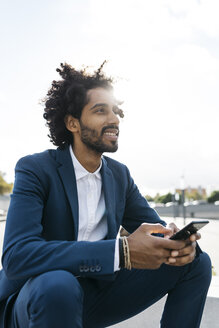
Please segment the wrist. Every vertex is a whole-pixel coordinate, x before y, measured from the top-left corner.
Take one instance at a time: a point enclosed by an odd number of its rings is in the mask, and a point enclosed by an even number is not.
[[[130,256],[129,245],[127,237],[123,237],[119,238],[119,245],[120,263],[120,268],[125,268],[129,270],[131,270],[131,265]]]
[[[124,254],[123,245],[123,241],[121,237],[119,239],[119,266],[120,268],[124,268],[125,267]]]

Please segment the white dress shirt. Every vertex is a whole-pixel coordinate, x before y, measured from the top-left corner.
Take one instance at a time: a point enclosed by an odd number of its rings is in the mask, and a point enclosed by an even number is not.
[[[77,159],[70,144],[69,148],[75,172],[77,188],[78,197],[79,213],[79,222],[78,237],[78,241],[95,241],[103,239],[107,236],[108,231],[107,218],[105,214],[106,211],[104,195],[102,188],[102,180],[100,172],[102,165],[102,160],[98,169],[93,173],[88,172],[80,163]],[[119,246],[118,239],[116,239],[115,251],[114,264],[114,271],[119,270]]]

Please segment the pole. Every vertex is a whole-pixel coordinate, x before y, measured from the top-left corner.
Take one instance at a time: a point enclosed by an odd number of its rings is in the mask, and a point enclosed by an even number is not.
[[[186,215],[185,200],[185,189],[182,189],[182,210],[183,218],[184,226],[186,223]]]
[[[173,217],[175,220],[176,216],[176,203],[175,194],[175,190],[172,194],[172,198],[173,210]]]

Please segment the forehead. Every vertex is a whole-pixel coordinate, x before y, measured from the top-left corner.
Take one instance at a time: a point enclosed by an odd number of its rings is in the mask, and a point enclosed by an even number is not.
[[[115,104],[116,101],[113,94],[113,91],[98,87],[98,88],[88,90],[87,93],[88,101],[87,105],[91,106],[96,104],[97,103],[113,104]]]

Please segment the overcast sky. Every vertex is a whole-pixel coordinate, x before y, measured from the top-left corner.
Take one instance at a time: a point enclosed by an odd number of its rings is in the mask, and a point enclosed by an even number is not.
[[[180,176],[185,175],[185,184],[195,187],[200,185],[209,189],[219,188],[219,127],[218,95],[219,77],[219,0],[149,0],[83,0],[79,1],[73,0],[0,0],[0,162],[0,170],[6,173],[6,181],[13,181],[16,161],[22,156],[53,147],[48,138],[45,123],[42,117],[43,108],[38,101],[44,97],[53,79],[60,78],[55,70],[62,61],[79,68],[83,65],[89,65],[97,68],[105,59],[109,61],[105,72],[120,79],[116,86],[116,95],[124,101],[123,108],[126,116],[121,123],[120,143],[118,152],[112,156],[128,166],[137,184],[143,193],[171,190],[180,186]]]

